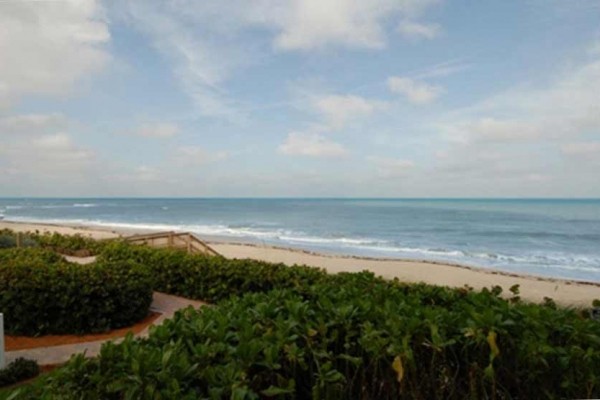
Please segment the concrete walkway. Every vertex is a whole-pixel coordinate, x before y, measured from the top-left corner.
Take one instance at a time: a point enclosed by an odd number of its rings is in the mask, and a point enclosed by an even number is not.
[[[6,352],[6,362],[9,363],[17,358],[22,357],[36,360],[40,365],[59,364],[67,362],[72,355],[85,352],[87,357],[94,357],[98,354],[103,343],[108,341],[112,341],[116,343],[120,342],[123,338],[114,338],[105,340],[40,348],[22,350]],[[165,320],[173,317],[174,313],[178,310],[190,306],[197,308],[206,305],[206,303],[187,299],[158,292],[154,292],[153,299],[150,310],[161,314],[150,326],[155,325],[159,325]],[[148,327],[135,336],[137,337],[147,337],[149,328]]]

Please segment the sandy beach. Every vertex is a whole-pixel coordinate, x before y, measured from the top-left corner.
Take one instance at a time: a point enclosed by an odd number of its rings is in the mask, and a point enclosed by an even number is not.
[[[520,287],[521,297],[527,301],[539,302],[548,296],[561,305],[589,307],[594,299],[600,299],[600,284],[513,274],[488,269],[421,261],[364,258],[339,255],[327,255],[292,249],[250,244],[218,242],[207,240],[214,249],[224,256],[230,258],[248,258],[273,262],[280,262],[288,265],[303,264],[326,269],[329,273],[345,272],[371,271],[386,278],[397,278],[405,282],[420,282],[436,285],[454,287],[470,286],[476,289],[497,285],[502,287],[507,294],[509,288],[517,283]],[[27,231],[54,232],[65,234],[79,234],[99,239],[104,239],[130,235],[141,231],[108,228],[89,226],[72,226],[48,224],[0,221],[0,229],[5,228],[23,232]]]

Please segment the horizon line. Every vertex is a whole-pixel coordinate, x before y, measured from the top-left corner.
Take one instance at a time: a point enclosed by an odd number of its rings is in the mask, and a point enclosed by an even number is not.
[[[600,197],[555,197],[551,196],[545,197],[518,197],[510,196],[488,197],[445,197],[441,196],[423,197],[371,197],[333,196],[169,196],[77,196],[0,196],[0,200],[23,199],[54,199],[58,200],[83,199],[121,199],[125,200],[129,199],[186,200],[196,199],[201,200],[600,200]]]

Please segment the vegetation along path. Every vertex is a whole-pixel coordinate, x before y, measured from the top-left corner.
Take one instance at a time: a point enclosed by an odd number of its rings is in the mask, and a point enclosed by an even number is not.
[[[103,343],[112,340],[115,342],[122,340],[122,338],[95,341],[55,346],[12,351],[6,352],[6,358],[8,363],[20,357],[36,360],[40,365],[61,364],[67,362],[72,355],[85,352],[86,356],[92,357],[98,354]],[[191,300],[184,298],[158,292],[154,292],[151,307],[151,311],[162,314],[153,322],[153,325],[160,325],[167,319],[172,318],[176,311],[190,306],[197,308],[207,304],[203,302]],[[149,328],[148,327],[135,336],[140,337],[147,337]]]

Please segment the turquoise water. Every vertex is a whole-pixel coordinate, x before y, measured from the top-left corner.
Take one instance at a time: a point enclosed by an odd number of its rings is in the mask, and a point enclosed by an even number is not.
[[[600,200],[577,200],[533,199],[524,200],[422,199],[87,199],[0,199],[0,214],[4,214],[6,220],[79,223],[103,226],[191,231],[201,236],[248,241],[333,253],[367,256],[445,261],[515,272],[600,282]]]

